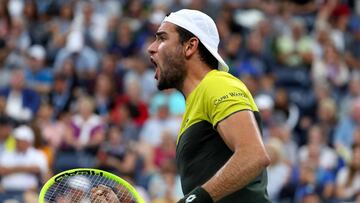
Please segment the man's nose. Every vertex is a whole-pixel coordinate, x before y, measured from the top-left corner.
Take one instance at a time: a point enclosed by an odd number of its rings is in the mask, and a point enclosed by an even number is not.
[[[148,46],[147,50],[150,55],[153,55],[156,51],[156,45],[155,41],[153,42]]]

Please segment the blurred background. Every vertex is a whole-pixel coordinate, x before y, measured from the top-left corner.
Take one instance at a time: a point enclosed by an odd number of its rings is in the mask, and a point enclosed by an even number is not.
[[[183,196],[175,163],[175,142],[185,107],[184,97],[176,90],[157,91],[154,71],[146,53],[147,46],[154,40],[154,34],[166,14],[182,8],[198,9],[210,15],[217,24],[221,39],[219,51],[230,67],[230,73],[242,80],[250,89],[261,112],[263,123],[263,137],[272,160],[268,173],[268,190],[270,198],[276,203],[360,202],[360,1],[354,0],[129,0],[0,0],[0,202],[36,202],[39,189],[49,177],[64,170],[79,167],[92,167],[107,170],[127,179],[138,189],[147,202],[162,203],[173,203]]]

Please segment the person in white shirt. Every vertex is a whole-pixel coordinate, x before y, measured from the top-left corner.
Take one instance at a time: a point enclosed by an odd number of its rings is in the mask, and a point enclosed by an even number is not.
[[[355,202],[355,200],[359,199],[360,191],[360,145],[355,143],[354,143],[352,147],[352,154],[350,163],[348,163],[346,167],[341,168],[336,177],[336,189],[335,193],[337,198],[341,201],[351,202]]]
[[[48,164],[45,156],[42,152],[38,150],[33,147],[34,137],[34,133],[27,125],[22,125],[14,129],[13,134],[14,138],[15,136],[16,144],[15,151],[5,152],[0,156],[0,172],[1,180],[0,185],[5,192],[10,192],[14,191],[19,192],[38,191],[37,190],[39,186],[39,182],[44,180],[47,178],[48,170]],[[40,176],[43,180],[38,180]]]

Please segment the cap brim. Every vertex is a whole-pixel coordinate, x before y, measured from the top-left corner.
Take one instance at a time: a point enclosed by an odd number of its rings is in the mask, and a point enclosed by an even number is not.
[[[218,50],[215,50],[211,48],[205,43],[202,42],[202,43],[213,56],[217,59],[219,63],[218,68],[219,70],[227,72],[229,71],[229,67],[217,51]]]

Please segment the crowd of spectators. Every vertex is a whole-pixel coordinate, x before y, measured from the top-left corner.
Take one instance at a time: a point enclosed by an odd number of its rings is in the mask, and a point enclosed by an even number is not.
[[[138,189],[147,202],[162,203],[176,202],[182,195],[179,178],[176,172],[175,156],[176,140],[182,114],[185,110],[185,99],[177,90],[157,91],[154,70],[147,56],[147,47],[154,38],[154,34],[167,13],[183,8],[198,9],[210,15],[218,25],[221,41],[218,50],[230,66],[230,73],[239,78],[246,84],[254,97],[263,119],[263,137],[272,160],[268,170],[268,190],[270,198],[276,203],[310,203],[350,201],[360,202],[360,2],[355,0],[118,0],[0,0],[0,202],[11,201],[35,203],[39,189],[49,177],[63,170],[80,167],[91,167],[107,170],[127,179]]]

